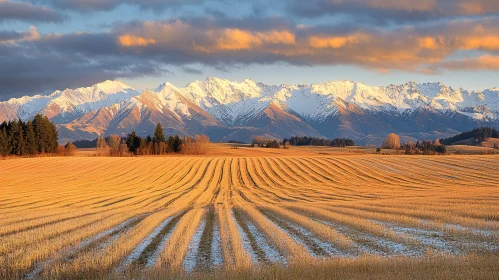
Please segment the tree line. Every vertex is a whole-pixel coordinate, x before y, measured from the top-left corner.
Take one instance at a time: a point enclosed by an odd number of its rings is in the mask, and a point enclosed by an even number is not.
[[[116,156],[143,155],[163,155],[169,153],[196,154],[207,154],[210,140],[208,136],[204,135],[195,135],[195,137],[181,137],[177,135],[165,137],[161,124],[159,122],[155,129],[153,136],[141,137],[134,131],[133,131],[122,139],[119,135],[111,135],[108,137],[98,137],[95,141],[95,146],[97,150],[97,155],[101,156],[105,155]]]
[[[265,139],[261,136],[255,136],[257,137],[253,138],[251,145],[251,147],[257,147],[270,148],[274,148],[279,149],[280,147],[280,142],[276,140],[272,139]],[[285,148],[287,148],[286,145]]]
[[[289,139],[283,138],[282,144],[289,142],[290,145],[299,146],[306,146],[310,145],[315,146],[325,146],[338,147],[355,146],[354,140],[346,138],[340,138],[330,139],[313,137],[303,136],[294,136]]]
[[[37,113],[33,120],[29,120],[26,122],[20,119],[7,122],[5,121],[0,124],[0,155],[5,156],[9,155],[24,156],[31,156],[41,154],[53,154],[57,153],[59,148],[58,141],[58,133],[56,127],[47,117]]]
[[[429,140],[417,141],[416,143],[412,142],[406,143],[400,143],[400,136],[394,133],[390,133],[386,138],[381,148],[385,149],[390,149],[404,151],[404,154],[411,155],[425,155],[446,154],[446,147],[440,143],[439,138],[434,141]],[[382,152],[379,147],[376,152]]]
[[[399,150],[404,150],[404,153],[410,155],[427,155],[446,154],[447,151],[445,146],[441,144],[438,139],[434,141],[429,140],[417,141],[416,143],[412,142],[406,143],[401,144]]]
[[[499,138],[499,131],[493,128],[489,127],[479,127],[481,128],[476,128],[470,131],[467,131],[449,138],[441,139],[440,138],[440,142],[445,145],[451,145],[457,142],[470,139],[470,137],[473,141],[473,145],[479,145],[483,142],[490,138]]]

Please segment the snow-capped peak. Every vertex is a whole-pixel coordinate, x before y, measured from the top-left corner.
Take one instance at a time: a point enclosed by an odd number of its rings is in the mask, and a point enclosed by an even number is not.
[[[134,88],[127,84],[119,80],[107,80],[105,81],[92,86],[99,89],[107,93],[114,93],[121,92],[128,89],[130,90],[134,90]]]
[[[269,85],[249,79],[238,82],[208,76],[205,81],[195,81],[182,88],[166,82],[149,91],[154,93],[157,109],[166,108],[184,115],[189,115],[187,100],[198,106],[223,123],[233,125],[240,123],[268,107],[271,104],[279,104],[301,115],[306,119],[320,122],[337,113],[340,108],[345,108],[349,103],[359,108],[376,113],[397,114],[405,113],[423,108],[434,110],[451,111],[475,118],[466,112],[481,112],[482,116],[476,118],[491,120],[499,118],[499,88],[493,88],[479,92],[472,92],[461,89],[455,89],[440,82],[430,83],[417,83],[413,81],[400,85],[372,86],[348,80],[327,82],[308,85],[303,84],[291,85]],[[99,108],[121,103],[139,95],[132,87],[118,80],[108,80],[89,87],[56,91],[49,95],[26,96],[0,103],[0,109],[10,113],[0,114],[5,119],[16,117],[29,118],[40,112],[46,114],[50,117],[63,116],[63,121],[67,121]]]

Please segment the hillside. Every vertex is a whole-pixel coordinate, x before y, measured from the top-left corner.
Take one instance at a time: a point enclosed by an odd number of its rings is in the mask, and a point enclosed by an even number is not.
[[[489,146],[493,147],[499,140],[499,131],[493,128],[487,127],[479,127],[481,128],[476,128],[470,131],[467,131],[451,137],[443,139],[440,139],[440,142],[445,145],[469,145],[476,146],[485,144],[485,146]]]

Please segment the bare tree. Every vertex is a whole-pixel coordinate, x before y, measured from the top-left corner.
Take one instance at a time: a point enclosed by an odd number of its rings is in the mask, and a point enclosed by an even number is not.
[[[71,142],[67,142],[67,144],[63,145],[58,145],[57,152],[55,153],[59,156],[74,156],[77,150],[78,150],[76,146],[72,143]]]
[[[100,136],[97,138],[96,149],[97,156],[104,156],[109,155],[109,147],[104,137],[102,136]]]
[[[118,135],[110,135],[109,138],[110,156],[120,156],[120,147],[121,137]]]
[[[208,153],[210,140],[208,136],[204,134],[200,135],[196,135],[195,137],[195,141],[197,150],[200,154],[206,154]]]
[[[78,150],[76,146],[71,142],[66,142],[68,143],[64,146],[65,150],[65,155],[68,156],[74,156],[77,150]]]
[[[383,149],[396,149],[400,148],[400,138],[397,134],[393,133],[390,133],[386,138],[382,146]]]
[[[197,153],[197,149],[196,144],[192,139],[193,138],[189,137],[184,136],[181,146],[181,152],[184,154],[193,154]]]
[[[128,147],[125,140],[123,139],[122,139],[118,149],[118,156],[122,157],[131,155],[130,154],[128,148]]]

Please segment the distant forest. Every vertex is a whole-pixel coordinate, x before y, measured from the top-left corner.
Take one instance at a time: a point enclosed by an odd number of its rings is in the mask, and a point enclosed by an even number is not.
[[[444,139],[440,139],[440,143],[446,145],[451,145],[458,142],[465,140],[472,139],[474,145],[478,145],[490,137],[495,138],[499,138],[499,131],[493,128],[487,127],[482,127],[471,130],[472,131],[467,131],[452,137]]]
[[[304,136],[296,136],[289,139],[283,139],[282,143],[284,144],[288,141],[290,145],[301,146],[306,146],[310,145],[315,146],[325,146],[338,147],[355,146],[354,140],[346,138],[341,138],[329,139],[312,137]]]
[[[24,156],[42,154],[52,154],[57,152],[58,148],[58,133],[55,125],[45,116],[38,114],[33,119],[26,122],[22,121],[21,119],[8,122],[4,122],[0,124],[0,155],[6,156],[11,155]]]

